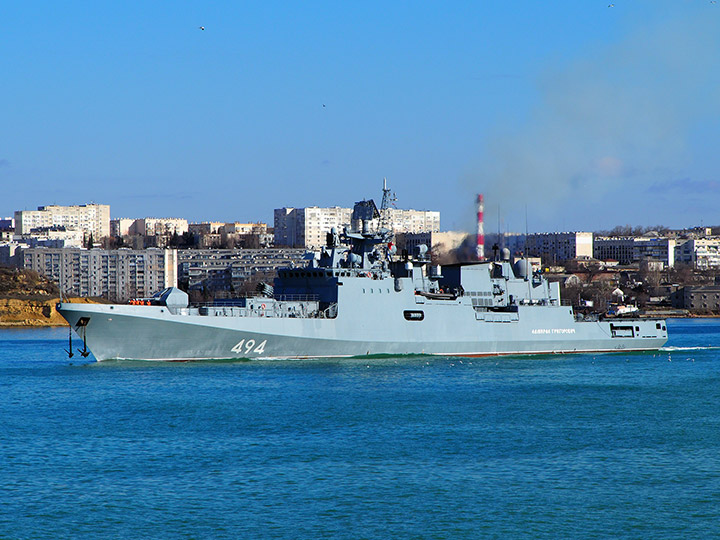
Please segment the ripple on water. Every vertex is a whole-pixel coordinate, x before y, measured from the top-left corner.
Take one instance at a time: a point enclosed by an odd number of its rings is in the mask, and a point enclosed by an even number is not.
[[[0,333],[0,535],[10,538],[54,537],[265,538],[412,538],[711,537],[719,520],[720,460],[720,358],[720,322],[670,321],[671,340],[667,349],[655,353],[460,360],[456,358],[378,358],[337,361],[156,364],[139,362],[71,363],[62,354],[63,332]]]

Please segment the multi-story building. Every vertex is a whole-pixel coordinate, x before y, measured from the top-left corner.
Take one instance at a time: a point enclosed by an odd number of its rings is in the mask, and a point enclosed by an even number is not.
[[[257,223],[236,223],[227,223],[220,228],[221,238],[221,242],[225,248],[240,247],[252,249],[257,249],[272,246],[274,239],[274,235],[268,231],[267,224],[259,222]]]
[[[635,238],[633,253],[634,262],[639,262],[643,260],[653,260],[662,262],[665,267],[672,268],[675,263],[675,254],[676,240],[663,237],[644,237]]]
[[[39,246],[60,248],[67,247],[84,247],[84,232],[78,229],[70,229],[60,226],[53,227],[43,227],[34,229],[28,234],[16,235],[16,239],[26,243],[31,247],[39,247]]]
[[[254,234],[262,234],[267,232],[267,224],[261,222],[253,223],[247,223],[234,222],[230,223],[224,223],[218,232],[230,235],[235,234],[239,235]]]
[[[635,237],[610,237],[594,236],[593,245],[594,258],[604,261],[612,260],[624,265],[630,264],[635,260],[634,255]]]
[[[77,229],[83,231],[87,236],[91,235],[97,240],[110,235],[110,205],[88,204],[86,205],[64,206],[55,205],[41,206],[35,211],[16,211],[14,215],[16,234],[28,234],[34,229],[39,228],[62,227],[69,229]]]
[[[150,249],[139,251],[123,248],[115,250],[67,248],[63,249],[43,248],[22,249],[22,266],[44,275],[56,283],[65,295],[103,297],[116,301],[123,301],[135,297],[146,297],[171,286],[177,286],[177,250]]]
[[[114,237],[120,237],[125,236],[130,234],[130,229],[133,224],[136,220],[133,218],[118,218],[110,221],[110,235]]]
[[[350,226],[352,214],[352,209],[338,207],[322,208],[318,207],[290,208],[289,207],[274,210],[274,242],[276,246],[305,247],[313,250],[325,245],[326,235],[334,227],[341,231],[344,226]]]
[[[682,287],[670,295],[673,307],[690,310],[692,312],[716,312],[720,311],[720,285],[688,286]]]
[[[190,232],[194,235],[195,245],[200,248],[223,247],[231,248],[236,247],[258,248],[272,245],[273,237],[266,224],[261,222],[252,223],[230,222],[204,222],[202,223],[191,223],[188,227]]]
[[[17,267],[21,266],[22,257],[21,256],[22,250],[30,247],[26,244],[13,241],[5,241],[0,243],[0,265],[16,266]]]
[[[199,289],[205,286],[208,290],[233,292],[238,290],[244,281],[258,273],[268,273],[273,272],[279,268],[296,265],[302,265],[305,249],[281,248],[267,248],[265,249],[244,249],[240,250],[226,249],[192,249],[179,251],[178,278],[181,283],[190,289]]]
[[[675,254],[676,240],[671,238],[652,236],[630,237],[607,237],[595,236],[593,243],[594,258],[605,261],[614,260],[622,264],[628,264],[637,263],[646,259],[661,261],[665,267],[673,267],[675,263]]]
[[[396,233],[436,233],[440,231],[440,212],[436,211],[403,210],[391,208],[389,211],[389,218],[391,222],[392,230]]]
[[[695,268],[701,269],[720,268],[720,238],[703,238],[701,239],[690,239],[678,244],[675,249],[675,261],[690,265]]]
[[[174,234],[182,235],[184,233],[188,232],[188,223],[186,219],[182,218],[143,218],[135,220],[129,228],[129,234],[135,234],[148,237],[153,236],[170,236]]]
[[[544,264],[554,264],[578,258],[593,258],[593,233],[589,232],[560,232],[558,233],[535,233],[527,235],[527,255],[538,257],[542,257]]]
[[[287,207],[274,210],[274,240],[276,246],[295,246],[316,249],[325,245],[327,233],[334,227],[339,231],[344,227],[351,225],[352,215],[352,208],[334,207],[327,208],[313,207],[297,208]],[[440,213],[436,211],[426,211],[389,209],[388,216],[392,230],[397,233],[407,233],[440,232]]]
[[[524,253],[526,249],[526,237],[524,234],[511,232],[499,233],[494,233],[492,232],[485,235],[485,257],[490,258],[494,256],[493,252],[493,248],[496,244],[499,249],[507,248],[513,257]]]
[[[275,246],[292,246],[296,245],[297,239],[297,209],[290,207],[283,208],[274,210],[274,242]]]
[[[225,226],[225,222],[201,222],[199,223],[192,223],[188,224],[188,231],[195,235],[200,236],[212,234],[218,234],[221,227]]]

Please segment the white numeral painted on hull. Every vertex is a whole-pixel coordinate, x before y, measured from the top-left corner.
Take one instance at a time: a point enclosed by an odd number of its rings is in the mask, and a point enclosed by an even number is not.
[[[234,346],[230,351],[240,354],[250,354],[251,352],[259,354],[263,353],[267,340],[263,341],[255,347],[256,341],[252,339],[247,340],[243,339]]]

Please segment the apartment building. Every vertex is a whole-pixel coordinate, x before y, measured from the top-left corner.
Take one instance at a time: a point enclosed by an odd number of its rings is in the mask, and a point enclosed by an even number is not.
[[[535,233],[527,235],[527,255],[542,258],[545,264],[554,264],[578,258],[593,258],[593,233],[589,232],[560,232],[558,233]]]
[[[352,208],[333,207],[325,208],[315,207],[297,208],[287,207],[274,210],[274,237],[276,246],[301,246],[310,249],[317,249],[325,245],[327,233],[334,227],[340,232],[345,226],[350,227],[352,218]],[[428,211],[389,209],[388,216],[392,230],[397,233],[414,233],[431,232],[436,233],[440,231],[440,213],[436,211]],[[372,225],[377,227],[377,222]]]
[[[64,227],[68,229],[78,229],[88,236],[92,234],[96,240],[110,235],[110,206],[99,204],[85,204],[87,205],[63,206],[55,205],[41,206],[35,211],[16,211],[14,215],[16,234],[29,234],[34,229],[41,228]]]
[[[110,235],[114,237],[120,237],[125,236],[130,234],[130,229],[133,224],[136,220],[133,218],[119,218],[110,220]]]
[[[517,256],[525,252],[527,242],[525,234],[512,232],[507,232],[501,233],[491,232],[485,235],[485,254],[486,258],[490,258],[494,256],[493,247],[496,246],[500,249],[507,248],[510,252],[512,256]]]
[[[700,238],[698,239],[689,239],[678,244],[675,249],[675,261],[681,263],[688,264],[695,268],[700,269],[720,268],[720,238]]]
[[[396,233],[438,233],[440,230],[440,212],[436,211],[403,210],[392,208],[388,210],[392,229]]]
[[[193,234],[199,236],[213,234],[219,234],[220,228],[225,226],[225,222],[201,222],[197,223],[188,223],[188,231]]]
[[[635,252],[634,254],[635,241],[635,237],[611,237],[595,236],[593,243],[593,248],[594,258],[603,261],[618,261],[618,263],[623,265],[632,264],[635,260]]]
[[[614,260],[623,265],[637,263],[645,259],[660,261],[666,267],[673,267],[675,263],[675,257],[676,239],[656,236],[628,237],[609,237],[595,236],[593,243],[594,258],[605,261]]]
[[[32,247],[41,247],[39,246],[60,248],[67,247],[84,247],[85,240],[85,233],[78,229],[69,229],[65,227],[59,227],[43,227],[35,228],[30,234],[15,235],[15,239],[25,243]]]
[[[262,234],[267,233],[267,224],[261,222],[253,223],[248,223],[233,222],[229,223],[225,223],[218,232],[230,235],[235,234],[239,235],[254,234]]]
[[[665,267],[672,268],[675,264],[675,256],[676,240],[663,237],[639,237],[635,239],[633,253],[634,261],[639,262],[643,260],[653,260],[662,262]]]
[[[186,219],[182,218],[148,218],[135,219],[129,230],[129,234],[134,234],[148,237],[153,236],[170,236],[174,234],[182,235],[184,233],[188,232],[188,223]]]
[[[177,286],[177,250],[165,249],[151,249],[136,251],[125,248],[115,250],[66,248],[62,249],[48,248],[31,248],[21,250],[22,267],[36,271],[44,275],[56,283],[66,295],[103,297],[116,301],[123,301],[136,297],[146,297],[171,286]]]
[[[311,249],[317,249],[326,244],[326,234],[334,227],[339,231],[351,225],[352,210],[348,208],[336,207],[323,208],[317,207],[294,208],[288,207],[274,210],[274,240],[275,246],[282,246],[303,247]]]
[[[178,252],[178,280],[190,289],[198,289],[203,287],[215,291],[223,290],[228,292],[239,289],[243,281],[258,273],[272,272],[280,268],[291,266],[303,266],[306,249],[280,248],[266,248],[264,249],[196,249],[182,250]]]

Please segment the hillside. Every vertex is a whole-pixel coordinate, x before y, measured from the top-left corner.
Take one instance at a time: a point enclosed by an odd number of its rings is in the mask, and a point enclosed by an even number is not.
[[[59,299],[59,291],[57,286],[52,282],[34,271],[0,266],[0,327],[53,326],[63,326],[67,324],[63,318],[57,313],[55,306]],[[69,301],[76,302],[94,303],[93,299],[76,298]]]
[[[50,298],[59,296],[59,290],[56,284],[34,271],[3,266],[0,266],[0,299],[44,300]]]

